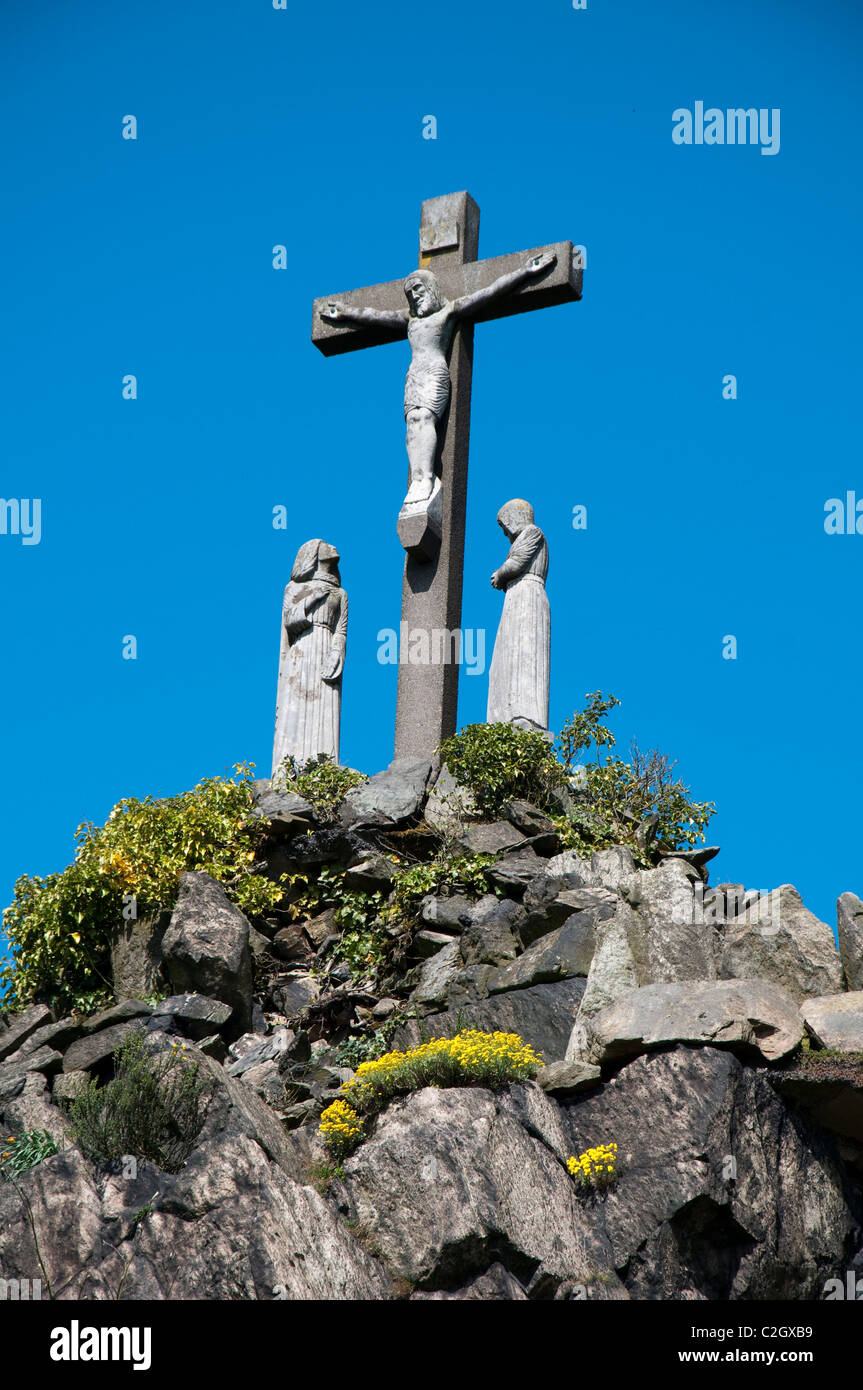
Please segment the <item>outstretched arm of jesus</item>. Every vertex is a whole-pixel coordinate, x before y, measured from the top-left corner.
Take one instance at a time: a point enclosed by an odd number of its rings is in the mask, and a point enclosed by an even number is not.
[[[380,310],[372,308],[355,307],[339,301],[330,301],[325,308],[320,310],[320,317],[330,323],[351,323],[390,327],[407,327],[409,316],[407,310]]]
[[[482,306],[512,291],[528,280],[540,274],[556,261],[556,255],[543,253],[532,258],[522,267],[499,277],[488,286],[473,293],[459,297],[453,303],[454,311],[460,315],[469,315]]]

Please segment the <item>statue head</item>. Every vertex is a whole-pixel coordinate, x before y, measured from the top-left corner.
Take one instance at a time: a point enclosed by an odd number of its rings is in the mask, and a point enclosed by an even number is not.
[[[407,299],[412,317],[424,317],[436,312],[442,307],[443,302],[439,284],[436,276],[432,271],[420,269],[411,273],[404,281],[404,292]]]
[[[497,522],[509,537],[517,536],[526,527],[534,524],[534,513],[531,504],[523,499],[512,499],[502,506],[497,516]]]
[[[323,578],[333,577],[336,582],[340,582],[338,564],[340,557],[335,547],[317,537],[307,542],[298,550],[291,575],[291,581],[298,582],[316,577]]]

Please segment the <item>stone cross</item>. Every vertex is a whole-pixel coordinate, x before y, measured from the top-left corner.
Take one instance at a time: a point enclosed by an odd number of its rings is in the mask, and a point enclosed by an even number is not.
[[[432,536],[417,519],[418,533],[412,537],[398,528],[407,553],[404,567],[395,746],[395,758],[431,758],[439,742],[456,731],[458,674],[451,635],[460,631],[467,483],[474,323],[581,299],[582,254],[568,241],[486,260],[478,261],[479,208],[467,192],[461,192],[423,201],[421,214],[419,267],[433,271],[448,301],[476,293],[540,255],[549,262],[540,276],[527,279],[510,293],[484,302],[456,328],[448,360],[452,391],[438,440],[435,470],[440,482],[441,512]],[[405,279],[315,299],[311,341],[327,356],[404,339],[404,327],[370,322],[327,321],[328,308],[335,300],[348,308],[370,307],[391,316],[405,309]],[[414,664],[409,658],[414,635],[423,637],[416,649],[431,654],[428,664]]]

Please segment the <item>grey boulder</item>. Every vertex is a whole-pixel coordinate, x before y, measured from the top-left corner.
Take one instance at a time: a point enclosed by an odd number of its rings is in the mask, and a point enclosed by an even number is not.
[[[800,1044],[803,1032],[802,1019],[794,1000],[778,986],[762,980],[729,980],[714,982],[668,983],[645,986],[630,992],[588,1020],[584,1042],[576,1028],[569,1058],[583,1051],[583,1059],[600,1064],[676,1043],[683,1043],[732,1047],[751,1053],[756,1048],[767,1061],[778,1061]]]
[[[384,822],[398,824],[417,815],[422,806],[432,769],[431,763],[424,759],[397,759],[363,785],[352,789],[347,795],[342,807],[341,818],[344,825]]]
[[[234,1036],[248,1030],[251,1023],[252,975],[249,922],[239,908],[229,901],[221,885],[204,871],[181,874],[179,898],[162,944],[165,967],[175,991],[179,993],[199,993],[222,1001],[233,1009],[231,1028]]]
[[[841,959],[836,949],[832,929],[804,907],[798,891],[791,885],[787,884],[760,898],[743,913],[726,924],[721,933],[719,978],[759,978],[777,983],[799,1002],[808,997],[841,992],[844,983]]]
[[[804,1001],[800,1009],[808,1029],[822,1048],[846,1052],[863,1052],[863,990],[847,993],[811,998]]]
[[[840,957],[847,987],[851,991],[863,990],[863,901],[853,893],[847,892],[841,895],[837,902],[837,925]]]
[[[115,997],[119,1001],[131,998],[146,997],[156,992],[161,978],[162,942],[171,914],[161,912],[144,918],[125,921],[114,929],[111,941],[111,973]]]
[[[593,955],[595,922],[592,913],[582,912],[572,915],[564,925],[540,939],[514,960],[498,969],[488,982],[488,991],[490,995],[505,991],[519,989],[574,976],[587,976]]]
[[[421,1025],[411,1019],[394,1032],[393,1046],[397,1048],[415,1046],[425,1037],[452,1037],[462,1029],[516,1033],[548,1062],[563,1059],[584,989],[584,979],[574,978],[502,993],[476,1002],[468,1002],[424,1018]]]

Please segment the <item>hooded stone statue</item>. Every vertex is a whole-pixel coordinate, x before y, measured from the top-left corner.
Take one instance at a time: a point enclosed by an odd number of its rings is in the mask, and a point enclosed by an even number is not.
[[[285,758],[291,757],[300,765],[322,753],[339,762],[341,687],[345,658],[348,609],[347,595],[340,585],[337,549],[320,539],[313,539],[300,547],[284,597],[272,777],[276,775]]]
[[[535,524],[532,506],[522,499],[512,499],[500,509],[496,520],[511,543],[508,557],[491,578],[492,586],[505,592],[504,604],[490,669],[487,723],[516,723],[523,727],[547,730],[549,707],[550,611],[545,585],[548,568],[548,549],[543,533]]]

